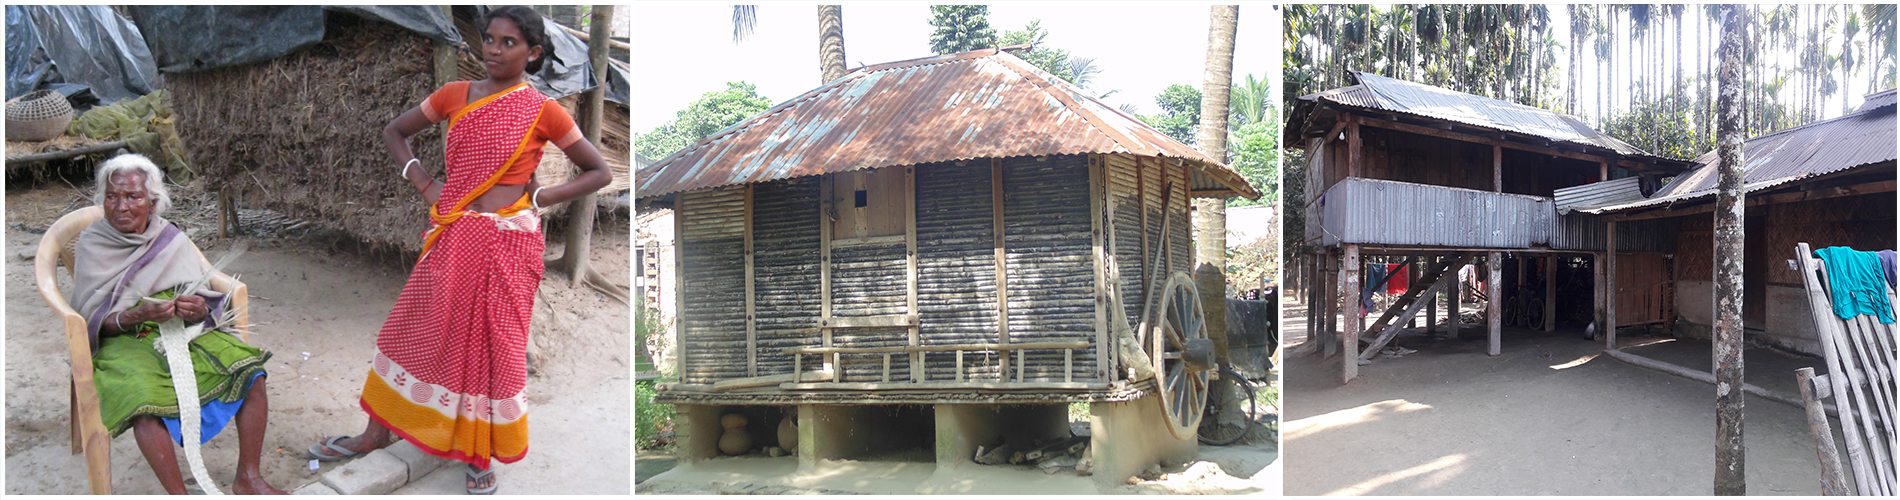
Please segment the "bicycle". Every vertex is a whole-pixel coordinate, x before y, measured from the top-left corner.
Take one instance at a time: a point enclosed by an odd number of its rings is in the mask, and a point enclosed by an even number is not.
[[[1230,401],[1224,403],[1222,398],[1209,398],[1196,434],[1200,443],[1217,446],[1226,446],[1234,444],[1251,433],[1257,423],[1258,411],[1254,386],[1244,377],[1223,365],[1218,371],[1220,377],[1234,382],[1241,396],[1238,402]],[[1220,417],[1227,404],[1239,404],[1245,418],[1244,425],[1238,427],[1221,424]]]

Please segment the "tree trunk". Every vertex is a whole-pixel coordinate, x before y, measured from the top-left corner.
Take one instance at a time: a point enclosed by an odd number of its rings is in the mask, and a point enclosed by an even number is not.
[[[1723,28],[1720,50],[1720,92],[1717,105],[1720,123],[1718,127],[1720,178],[1718,196],[1714,212],[1715,302],[1713,337],[1714,375],[1717,381],[1716,402],[1717,429],[1714,492],[1719,495],[1744,495],[1746,491],[1744,428],[1743,355],[1743,318],[1744,178],[1742,148],[1744,140],[1740,122],[1742,8],[1734,5],[1724,7]]]
[[[1227,132],[1234,46],[1237,29],[1238,5],[1217,5],[1211,7],[1209,40],[1205,66],[1198,142],[1202,153],[1215,160],[1225,162]],[[1224,275],[1225,265],[1226,233],[1225,200],[1220,198],[1197,199],[1194,226],[1197,261]],[[1209,336],[1214,338],[1219,362],[1227,363],[1224,315],[1210,314],[1206,317]]]
[[[820,67],[822,74],[822,83],[828,83],[843,77],[847,74],[843,39],[841,5],[819,5],[818,10],[820,33]]]
[[[614,5],[595,5],[592,10],[588,53],[594,72],[594,88],[583,95],[578,123],[586,140],[600,145],[603,116],[603,100],[607,87],[606,81],[608,62],[608,48],[611,42],[611,28]],[[596,196],[591,193],[571,202],[569,208],[564,253],[560,260],[561,267],[575,285],[588,281],[591,237],[595,218]]]

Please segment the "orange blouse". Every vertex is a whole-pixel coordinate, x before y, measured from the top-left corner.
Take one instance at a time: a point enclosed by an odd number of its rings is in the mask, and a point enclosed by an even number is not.
[[[543,146],[551,141],[557,148],[565,149],[584,137],[572,118],[554,99],[544,101],[540,117],[523,151],[513,164],[507,166],[507,172],[498,180],[497,185],[523,185],[529,182],[543,155]],[[448,83],[428,97],[418,109],[433,123],[438,123],[448,118],[469,104],[468,91],[470,81],[458,81]]]

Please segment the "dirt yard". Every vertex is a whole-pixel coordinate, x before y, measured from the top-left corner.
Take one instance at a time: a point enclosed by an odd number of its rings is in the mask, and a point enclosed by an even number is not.
[[[370,251],[332,233],[314,232],[289,220],[255,225],[276,234],[253,238],[251,249],[226,270],[249,285],[255,334],[249,341],[275,354],[268,364],[270,419],[262,467],[270,483],[287,491],[312,482],[337,463],[311,471],[302,451],[322,436],[359,433],[367,420],[356,404],[377,332],[405,280],[410,258]],[[629,494],[629,306],[588,288],[577,288],[550,270],[536,303],[532,350],[539,353],[528,385],[532,430],[531,453],[519,463],[499,467],[500,493]],[[59,326],[33,285],[33,253],[43,232],[61,213],[89,204],[89,194],[55,180],[30,189],[10,186],[6,198],[6,494],[78,494],[87,492],[82,457],[69,454],[68,358]],[[603,273],[624,283],[629,275],[629,224],[625,215],[602,218],[595,230],[590,262]],[[163,492],[130,435],[120,435],[111,445],[114,493],[155,494]],[[232,244],[216,239],[215,214],[203,197],[177,192],[171,219],[180,223],[213,261]],[[229,429],[205,445],[203,453],[212,476],[226,488],[234,473],[238,438]],[[462,494],[457,479],[445,490],[429,493]],[[560,256],[560,244],[550,244],[549,257]]]
[[[1482,325],[1467,327],[1464,340],[1435,341],[1416,333],[1402,334],[1395,343],[1418,352],[1361,365],[1357,380],[1340,385],[1338,361],[1290,351],[1287,357],[1285,447],[1288,456],[1285,495],[1631,495],[1712,495],[1715,421],[1714,386],[1632,366],[1601,355],[1601,343],[1582,339],[1579,331],[1538,332],[1505,328],[1501,356],[1487,356]],[[1756,495],[1819,495],[1819,465],[1803,413],[1793,406],[1751,396],[1746,406],[1747,492]],[[1825,363],[1764,348],[1746,351],[1747,382],[1779,392],[1794,393],[1793,369]],[[1628,335],[1618,341],[1629,352],[1694,369],[1709,369],[1709,343]],[[1304,340],[1304,310],[1288,306],[1283,337],[1290,348]]]

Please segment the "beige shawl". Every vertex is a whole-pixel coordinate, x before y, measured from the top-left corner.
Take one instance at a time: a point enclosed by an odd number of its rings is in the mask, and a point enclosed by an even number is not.
[[[169,288],[194,282],[205,274],[203,263],[191,243],[177,228],[161,217],[154,215],[149,218],[146,230],[137,234],[121,233],[102,219],[88,226],[75,243],[73,296],[70,303],[79,307],[75,311],[87,319],[92,348],[97,349],[100,324],[106,313],[131,308],[139,299]]]

